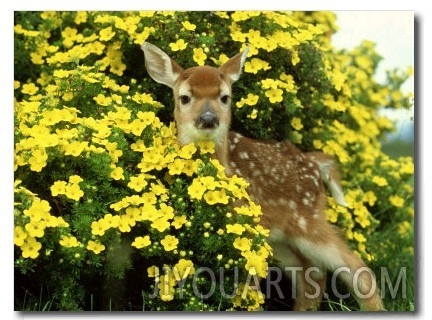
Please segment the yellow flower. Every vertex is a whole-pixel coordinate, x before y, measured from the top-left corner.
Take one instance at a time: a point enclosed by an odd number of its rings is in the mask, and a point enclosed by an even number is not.
[[[251,73],[256,74],[258,71],[263,70],[267,70],[271,68],[267,62],[257,58],[254,58],[250,60],[252,61],[247,61],[244,66],[244,71],[248,73]]]
[[[179,156],[184,159],[191,159],[193,154],[197,151],[196,147],[195,147],[194,143],[189,143],[181,148],[178,153]]]
[[[76,247],[80,245],[80,243],[77,239],[76,237],[72,236],[63,236],[61,240],[59,241],[60,245],[64,246],[65,247]]]
[[[55,110],[46,110],[42,113],[42,117],[43,117],[40,122],[40,124],[50,126],[55,124],[64,120],[64,112],[58,109],[53,109]]]
[[[229,57],[227,55],[223,54],[222,53],[219,57],[219,59],[216,59],[212,57],[211,59],[216,65],[220,66],[222,65],[229,60]]]
[[[112,214],[108,213],[102,219],[98,220],[103,224],[106,229],[107,230],[111,228],[118,228],[120,220],[120,216],[117,215],[113,216]]]
[[[32,155],[28,161],[29,165],[30,163],[30,168],[32,171],[39,172],[47,165],[47,162],[48,156],[45,150],[46,149],[37,149],[32,152]]]
[[[190,31],[194,31],[196,29],[196,25],[189,22],[190,21],[184,21],[186,22],[182,22],[183,27],[187,30]]]
[[[113,171],[111,172],[110,176],[115,180],[124,180],[125,178],[123,174],[123,168],[119,167],[115,167]]]
[[[301,130],[303,127],[303,125],[300,118],[296,117],[294,117],[291,121],[291,126],[296,130]]]
[[[14,244],[18,246],[22,246],[23,245],[25,240],[27,237],[27,232],[20,226],[15,226],[14,231]]]
[[[130,206],[125,210],[125,214],[120,216],[119,224],[123,221],[127,222],[130,226],[134,226],[135,225],[137,221],[141,221],[142,216],[141,213],[142,213],[140,208],[134,206]]]
[[[93,251],[95,254],[99,254],[101,251],[105,250],[105,246],[98,242],[96,242],[92,240],[91,239],[88,243],[87,247],[86,247],[89,251]]]
[[[207,56],[202,48],[194,48],[193,51],[193,59],[199,66],[203,66],[205,63],[205,59],[206,61]]]
[[[44,231],[46,227],[46,223],[42,220],[34,222],[30,222],[25,225],[25,229],[29,235],[31,237],[36,238],[40,238],[44,236]]]
[[[342,85],[345,83],[346,79],[347,78],[345,74],[340,71],[339,69],[335,69],[331,74],[331,79],[334,85],[336,90],[339,91],[342,89]]]
[[[180,259],[178,263],[174,266],[173,270],[176,280],[179,281],[186,278],[189,275],[193,275],[195,272],[194,264],[191,260],[181,259]]]
[[[127,186],[132,189],[138,192],[142,191],[147,185],[149,183],[145,180],[145,176],[142,174],[139,175],[135,177],[130,177],[130,181]]]
[[[175,159],[173,163],[168,164],[169,174],[172,175],[177,175],[181,173],[184,167],[184,161],[181,159]]]
[[[148,276],[152,278],[160,276],[159,275],[159,268],[156,266],[152,266],[148,268],[147,269]]]
[[[139,139],[130,145],[130,146],[132,150],[138,152],[142,152],[146,150],[146,147],[143,140]]]
[[[254,204],[256,203],[251,202],[248,206],[235,207],[234,210],[239,214],[248,216],[257,217],[261,215],[262,214],[261,210],[261,206]]]
[[[28,236],[21,247],[22,252],[22,256],[25,258],[29,258],[33,259],[37,258],[39,254],[39,250],[40,250],[42,246],[41,243],[37,242],[35,238],[29,237]]]
[[[208,153],[213,154],[215,151],[215,142],[210,140],[201,140],[197,142],[197,146],[199,147],[201,153]]]
[[[202,160],[197,159],[199,160],[193,161],[195,160],[184,160],[184,164],[183,173],[184,173],[189,176],[191,176],[195,173],[198,167],[198,163]]]
[[[356,241],[361,243],[366,242],[366,239],[364,235],[357,232],[355,232],[354,231],[353,236]]]
[[[215,15],[221,17],[219,18],[228,19],[230,18],[228,14],[226,13],[228,12],[222,11],[221,11],[214,12]]]
[[[272,89],[265,91],[266,98],[267,97],[268,97],[270,102],[273,103],[281,102],[283,99],[283,92],[281,89],[275,88],[276,89]]]
[[[86,11],[78,11],[75,17],[75,23],[79,25],[79,24],[84,23],[88,20],[87,19],[88,15]]]
[[[381,187],[385,186],[389,185],[388,184],[387,180],[383,177],[378,176],[374,176],[372,179],[372,183],[373,182],[377,185]]]
[[[313,141],[313,145],[315,149],[322,149],[322,148],[324,145],[322,141],[317,139],[314,139]]]
[[[394,196],[390,196],[389,199],[391,204],[396,207],[403,207],[404,203],[405,202],[403,198],[397,195],[392,195]]]
[[[73,141],[64,146],[64,149],[65,155],[71,155],[75,157],[77,157],[88,147],[88,143],[87,142]]]
[[[175,294],[174,286],[176,283],[175,276],[170,273],[167,274],[160,277],[160,282],[158,286],[159,288],[159,294],[162,301],[170,301],[174,299],[174,292]]]
[[[172,51],[178,51],[183,50],[187,47],[187,43],[182,39],[178,39],[175,43],[170,43],[169,45]]]
[[[170,224],[175,227],[173,228],[179,229],[183,226],[182,225],[186,223],[187,221],[187,216],[185,215],[181,215],[183,216],[178,216],[174,217],[173,222]]]
[[[329,208],[325,210],[327,220],[332,223],[336,223],[338,218],[338,214],[337,211],[331,208]]]
[[[248,93],[247,97],[245,98],[241,98],[241,100],[236,103],[236,105],[238,108],[242,108],[245,104],[251,106],[252,106],[256,105],[259,99],[259,96],[254,94]]]
[[[198,180],[196,178],[188,188],[188,193],[190,196],[190,197],[195,199],[200,200],[202,199],[203,195],[207,188]]]
[[[170,222],[165,217],[161,217],[156,219],[152,222],[151,227],[159,231],[159,232],[163,232],[164,231],[170,227]]]
[[[254,94],[248,93],[246,100],[245,98],[245,103],[250,106],[252,106],[256,105],[259,99],[259,96]]]
[[[278,86],[278,82],[276,80],[268,78],[261,80],[261,87],[264,89],[276,89]]]
[[[93,97],[93,100],[97,102],[96,103],[102,106],[107,106],[111,104],[112,100],[112,98],[110,97],[106,97],[102,94],[100,93],[95,97]]]
[[[208,204],[213,205],[217,203],[228,204],[229,200],[229,196],[225,193],[225,190],[221,189],[223,190],[217,191],[219,190],[211,191],[213,190],[208,191],[204,194],[204,198]]]
[[[104,221],[98,220],[100,221],[93,221],[91,224],[91,231],[93,235],[100,235],[100,236],[104,235],[106,230],[107,230],[107,225],[106,227],[105,221]]]
[[[296,65],[300,62],[300,58],[297,50],[295,50],[292,52],[292,56],[291,61],[294,66]]]
[[[122,62],[121,58],[117,58],[119,59],[114,59],[110,61],[110,72],[111,72],[119,76],[121,76],[123,75],[123,71],[126,69],[126,65]],[[110,99],[112,100],[111,97]]]
[[[101,30],[100,29],[99,35],[99,39],[102,41],[108,41],[114,37],[115,33],[116,32],[112,31],[112,27],[110,26]]]
[[[24,94],[32,95],[37,94],[35,93],[39,91],[39,89],[35,84],[31,83],[27,84],[23,84],[21,92]]]
[[[151,188],[154,194],[157,195],[162,195],[167,194],[168,190],[166,188],[159,180],[157,184],[153,183],[151,183]]]
[[[160,242],[164,248],[165,251],[171,251],[177,248],[179,241],[175,236],[170,235],[166,235]]]
[[[234,233],[240,235],[247,229],[242,225],[237,223],[233,225],[229,224],[225,227],[227,227],[227,233]]]
[[[36,222],[46,217],[49,213],[51,208],[49,204],[46,200],[41,200],[38,198],[36,198],[29,209],[24,210],[24,214],[28,217],[29,217],[32,222]]]
[[[400,223],[398,227],[398,231],[402,236],[406,236],[411,229],[411,225],[408,221],[404,221]]]
[[[245,265],[245,269],[252,275],[257,275],[263,278],[267,277],[267,269],[268,265],[265,259],[269,256],[265,253],[263,254],[255,252],[247,252],[243,254],[247,260],[247,262]]]
[[[252,240],[244,237],[242,238],[238,237],[234,240],[233,245],[234,247],[239,250],[243,252],[244,251],[250,251],[252,244]]]
[[[207,190],[215,190],[215,189],[218,185],[218,184],[215,180],[213,176],[206,176],[202,177],[199,177],[198,180]]]
[[[69,198],[74,200],[77,201],[83,196],[84,196],[84,193],[80,188],[78,184],[70,184],[72,185],[67,185],[65,188],[65,195]]]
[[[137,114],[137,118],[141,119],[146,126],[152,124],[156,117],[155,113],[153,112],[145,112],[139,111]],[[151,97],[152,96],[146,95],[145,96],[145,100],[144,98],[143,102],[153,104],[155,103]]]
[[[365,193],[363,197],[363,201],[367,202],[370,206],[372,206],[376,203],[377,199],[376,195],[371,191],[369,191]]]
[[[146,126],[144,122],[139,119],[135,119],[129,124],[129,128],[132,133],[137,136],[141,136],[142,132],[145,128]]]
[[[131,245],[139,249],[149,246],[151,243],[150,238],[149,236],[145,236],[143,237],[136,237],[134,241]]]
[[[161,217],[161,212],[158,210],[156,208],[153,204],[148,203],[144,203],[144,206],[142,206],[141,211],[141,219],[151,221],[155,221],[156,219]]]
[[[403,163],[400,169],[400,173],[403,174],[409,174],[409,175],[414,173],[414,165],[411,158],[409,157],[404,157],[400,159],[404,162]]]

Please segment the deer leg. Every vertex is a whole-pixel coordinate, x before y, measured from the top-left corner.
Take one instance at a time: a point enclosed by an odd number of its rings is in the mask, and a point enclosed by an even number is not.
[[[310,260],[313,266],[323,266],[328,270],[334,273],[335,276],[339,276],[347,286],[358,302],[362,310],[367,310],[371,311],[384,310],[383,304],[374,274],[356,254],[350,250],[345,242],[339,237],[330,224],[324,224],[321,229],[326,235],[327,239],[323,241],[315,241],[305,238],[301,238],[293,239],[294,244],[304,257]]]
[[[294,311],[315,311],[320,309],[320,305],[326,289],[327,272],[324,267],[314,265],[304,257],[300,255],[298,255],[300,261],[302,261],[302,266],[297,275],[297,291],[296,300],[294,306]]]
[[[326,270],[314,266],[304,257],[297,253],[284,243],[274,243],[272,245],[274,253],[278,260],[278,266],[292,282],[293,287],[292,296],[295,300],[293,311],[307,311],[318,310],[326,287]]]
[[[340,252],[347,268],[341,271],[336,269],[336,272],[340,271],[338,275],[349,288],[354,295],[362,310],[375,311],[380,311],[385,310],[380,294],[380,291],[377,285],[375,276],[372,270],[366,266],[362,260],[355,254],[346,247],[344,247]]]

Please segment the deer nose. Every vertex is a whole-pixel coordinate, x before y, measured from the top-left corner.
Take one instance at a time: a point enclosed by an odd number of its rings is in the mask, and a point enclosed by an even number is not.
[[[219,124],[219,120],[215,113],[211,111],[206,111],[200,115],[197,121],[197,126],[198,128],[211,129],[217,127]]]

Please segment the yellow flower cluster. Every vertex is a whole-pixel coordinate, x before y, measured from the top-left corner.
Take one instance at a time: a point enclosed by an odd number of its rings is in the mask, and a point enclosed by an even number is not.
[[[84,192],[80,189],[79,183],[83,181],[83,179],[77,175],[73,175],[69,177],[69,181],[68,183],[64,181],[56,181],[51,187],[51,194],[54,196],[62,195],[62,194],[71,199],[77,201],[83,196],[84,196]]]
[[[255,287],[251,287],[248,283],[241,283],[238,287],[235,297],[233,298],[233,302],[235,306],[244,308],[250,311],[257,311],[264,302],[265,296],[261,291],[257,291]],[[259,283],[255,282],[256,286]],[[255,281],[258,281],[256,278]]]
[[[21,249],[22,257],[25,258],[35,259],[39,256],[39,252],[43,245],[37,240],[44,237],[47,228],[65,228],[70,226],[62,217],[56,217],[51,214],[51,206],[46,200],[42,200],[33,194],[23,186],[20,186],[21,181],[16,181],[15,186],[15,194],[21,194],[31,199],[31,205],[26,209],[22,209],[22,203],[15,206],[15,219],[21,222],[15,225],[14,232],[14,244]]]

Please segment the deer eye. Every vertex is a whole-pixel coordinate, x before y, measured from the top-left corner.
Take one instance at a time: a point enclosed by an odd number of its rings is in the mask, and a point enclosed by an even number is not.
[[[220,99],[223,104],[227,104],[229,101],[230,97],[229,95],[225,95],[220,98]]]
[[[179,97],[180,99],[181,104],[185,105],[189,103],[191,100],[192,99],[188,96],[186,95],[182,95]]]

